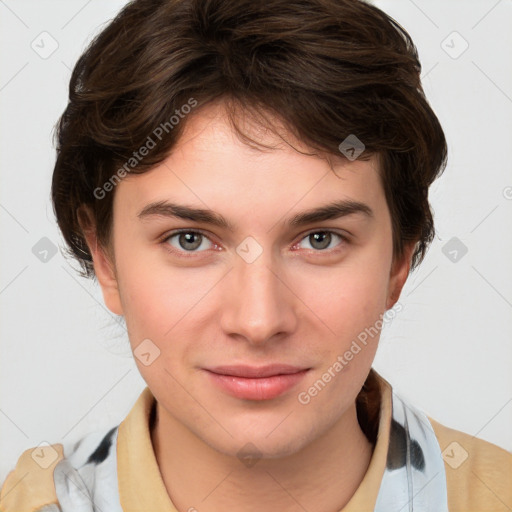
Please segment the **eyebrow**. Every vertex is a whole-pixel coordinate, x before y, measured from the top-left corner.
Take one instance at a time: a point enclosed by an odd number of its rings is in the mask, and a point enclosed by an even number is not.
[[[164,200],[148,204],[138,213],[137,217],[142,220],[148,217],[155,216],[159,216],[177,218],[210,225],[234,231],[235,226],[221,215],[211,210],[192,207],[170,202]],[[289,227],[295,227],[328,220],[332,220],[356,214],[362,215],[366,218],[373,218],[374,214],[371,208],[366,204],[358,201],[350,200],[341,200],[329,203],[316,208],[304,211],[297,214],[290,218],[286,223]]]

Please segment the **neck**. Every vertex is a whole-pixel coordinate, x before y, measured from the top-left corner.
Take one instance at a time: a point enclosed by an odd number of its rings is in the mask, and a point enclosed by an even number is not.
[[[227,510],[281,512],[312,510],[320,512],[329,512],[342,509],[349,501],[364,477],[371,458],[373,446],[359,427],[355,403],[332,428],[300,451],[286,457],[274,459],[260,458],[254,465],[246,466],[237,458],[218,452],[169,415],[157,403],[156,420],[151,435],[154,451],[166,489],[177,510],[197,510],[201,512],[219,512]]]

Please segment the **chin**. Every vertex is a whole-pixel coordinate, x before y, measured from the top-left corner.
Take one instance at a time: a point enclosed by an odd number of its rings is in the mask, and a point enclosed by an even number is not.
[[[312,439],[305,436],[300,436],[295,428],[290,432],[284,431],[279,434],[275,433],[267,435],[269,430],[262,431],[249,436],[246,430],[237,435],[233,432],[234,439],[230,439],[221,444],[217,438],[212,442],[208,439],[203,439],[207,444],[220,453],[232,457],[237,457],[243,462],[243,457],[253,457],[256,459],[278,459],[287,457],[295,454],[301,451]]]

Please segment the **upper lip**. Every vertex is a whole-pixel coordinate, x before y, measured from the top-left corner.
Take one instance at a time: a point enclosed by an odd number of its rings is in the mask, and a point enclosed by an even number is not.
[[[270,364],[272,365],[260,366],[260,367],[245,365],[234,365],[218,366],[210,368],[205,369],[216,374],[250,378],[260,378],[284,374],[292,374],[307,370],[310,368],[299,367],[286,364]]]

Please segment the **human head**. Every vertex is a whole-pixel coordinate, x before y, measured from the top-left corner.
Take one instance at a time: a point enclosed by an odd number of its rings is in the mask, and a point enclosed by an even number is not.
[[[417,53],[408,35],[390,18],[370,4],[351,0],[263,1],[137,0],[128,4],[91,44],[72,71],[69,103],[58,125],[58,153],[52,189],[55,212],[66,242],[89,276],[97,275],[108,309],[124,317],[134,355],[146,340],[161,354],[149,367],[136,360],[168,423],[183,426],[222,453],[234,455],[245,437],[273,458],[295,453],[336,426],[349,428],[355,422],[355,402],[369,372],[377,346],[378,333],[363,347],[355,346],[356,360],[345,367],[337,358],[351,350],[363,329],[374,329],[387,308],[395,304],[410,268],[419,263],[434,233],[427,189],[445,165],[446,147],[443,132],[421,89]],[[281,402],[249,406],[212,391],[205,365],[289,363],[307,368],[309,384],[336,370],[336,360],[342,371],[310,405],[280,396]],[[270,227],[272,220],[288,213],[281,208],[302,210],[342,196],[361,198],[373,206],[373,222],[353,221],[356,234],[337,256],[318,259],[276,250],[298,233]],[[191,261],[163,252],[163,242],[155,243],[157,232],[176,223],[156,221],[143,225],[137,217],[141,207],[170,198],[196,204],[202,201],[241,227],[235,234],[219,229],[216,238],[231,249]],[[260,242],[264,253],[248,266],[233,250],[247,234]],[[283,411],[276,404],[297,406],[293,425],[285,424],[269,439],[262,435],[281,420]],[[365,146],[354,161],[340,151],[340,144],[352,136]],[[225,417],[231,438],[189,397],[208,403],[212,416]]]
[[[235,129],[240,116],[248,115],[272,131],[272,116],[277,116],[297,138],[322,155],[340,155],[339,144],[353,134],[366,146],[360,160],[376,154],[379,158],[382,183],[392,220],[394,258],[402,256],[406,244],[416,242],[411,268],[415,268],[421,261],[435,232],[428,200],[428,188],[446,164],[446,143],[440,124],[424,96],[420,81],[420,65],[414,44],[407,33],[387,15],[368,3],[353,0],[265,1],[139,0],[129,3],[93,41],[76,64],[71,78],[69,102],[57,128],[58,154],[53,176],[52,197],[57,220],[71,254],[79,261],[87,275],[94,276],[91,254],[80,225],[79,206],[89,206],[99,243],[109,249],[115,184],[127,173],[144,173],[165,159],[176,144],[190,116],[212,101],[223,99]],[[145,155],[138,154],[140,148],[148,148]]]

